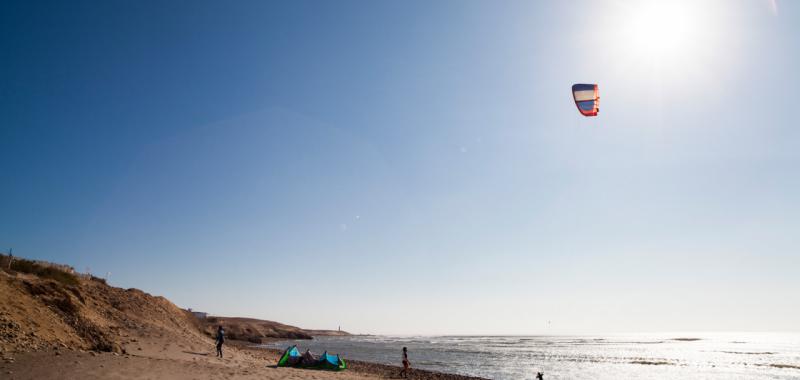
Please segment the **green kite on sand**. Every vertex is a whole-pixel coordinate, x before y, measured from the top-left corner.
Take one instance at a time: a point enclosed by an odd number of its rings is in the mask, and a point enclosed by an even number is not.
[[[277,366],[280,367],[289,367],[315,369],[334,370],[339,371],[347,368],[347,363],[337,354],[336,356],[328,354],[326,350],[319,358],[314,358],[307,350],[306,354],[301,355],[296,346],[290,346],[284,353],[279,360]]]

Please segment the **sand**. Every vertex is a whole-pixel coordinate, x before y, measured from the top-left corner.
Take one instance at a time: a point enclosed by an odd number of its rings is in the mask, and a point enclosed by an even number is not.
[[[350,369],[339,372],[275,367],[280,354],[277,350],[250,348],[243,342],[231,342],[224,347],[225,358],[220,359],[215,356],[213,343],[210,338],[204,342],[189,343],[166,336],[144,336],[129,339],[122,347],[126,353],[98,352],[63,348],[25,352],[3,352],[0,364],[0,379],[79,379],[83,380],[102,379],[304,379],[338,379],[342,380],[398,378],[398,367],[349,360]],[[425,380],[465,380],[469,377],[416,370],[410,378]]]
[[[132,348],[134,353],[130,354],[102,353],[65,349],[3,355],[8,359],[0,363],[0,379],[80,379],[84,380],[99,379],[352,379],[366,379],[379,377],[350,371],[334,372],[273,367],[276,361],[268,361],[256,357],[243,350],[228,348],[225,359],[219,359],[213,355],[213,344],[189,346],[174,344],[166,340],[158,342],[150,340],[139,344],[133,342],[126,350]]]

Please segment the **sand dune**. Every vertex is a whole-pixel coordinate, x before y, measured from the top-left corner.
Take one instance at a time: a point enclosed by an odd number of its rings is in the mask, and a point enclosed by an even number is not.
[[[275,368],[279,354],[274,350],[251,348],[244,342],[231,341],[226,344],[224,360],[215,356],[213,340],[205,330],[208,326],[162,297],[156,297],[136,289],[123,289],[110,286],[100,279],[87,276],[76,276],[67,272],[39,271],[34,264],[28,263],[19,267],[23,272],[0,267],[0,313],[0,378],[5,379],[312,379],[358,379],[394,377],[399,368],[353,361],[353,368],[340,372]],[[267,321],[231,318],[231,322],[241,323],[241,328],[259,328],[261,333],[271,326],[286,330],[288,326]],[[465,379],[459,376],[420,371],[414,379]]]

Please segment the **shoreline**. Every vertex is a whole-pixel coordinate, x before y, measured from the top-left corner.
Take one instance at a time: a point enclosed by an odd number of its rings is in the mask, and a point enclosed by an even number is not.
[[[355,373],[381,379],[388,378],[399,378],[398,374],[403,367],[393,365],[350,359],[345,357],[348,367],[345,371],[351,371]],[[273,364],[268,364],[273,367],[283,353],[283,350],[272,348],[254,346],[252,343],[243,341],[230,341],[225,343],[250,353],[267,361],[271,360]],[[489,380],[485,378],[413,368],[410,378],[424,380]],[[274,341],[281,341],[284,339],[274,339]],[[310,371],[319,372],[315,370],[307,370]]]
[[[345,380],[398,379],[402,367],[347,359],[348,369],[341,371],[332,371],[309,369],[285,368],[275,366],[283,350],[248,346],[249,342],[237,341],[227,341],[224,360],[213,356],[211,343],[188,346],[170,343],[171,339],[159,339],[147,342],[137,339],[137,343],[143,343],[144,350],[135,349],[124,353],[91,351],[61,347],[29,351],[10,351],[0,352],[0,378],[12,380],[55,378],[92,380],[157,378],[162,379],[184,379],[211,380],[215,379],[268,380],[286,379],[291,380]],[[417,380],[489,380],[484,378],[445,373],[414,368],[408,377]]]

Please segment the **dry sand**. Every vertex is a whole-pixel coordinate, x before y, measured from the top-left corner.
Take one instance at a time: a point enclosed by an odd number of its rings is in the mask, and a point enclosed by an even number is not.
[[[95,353],[63,350],[58,353],[52,352],[41,352],[18,354],[13,362],[0,363],[0,379],[78,379],[87,380],[98,379],[366,379],[374,377],[350,371],[330,372],[268,367],[267,363],[246,357],[239,352],[230,358],[219,359],[206,352],[191,353],[176,347],[166,352],[154,352],[136,355],[117,355],[109,353]],[[156,353],[155,357],[147,356]]]

